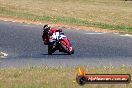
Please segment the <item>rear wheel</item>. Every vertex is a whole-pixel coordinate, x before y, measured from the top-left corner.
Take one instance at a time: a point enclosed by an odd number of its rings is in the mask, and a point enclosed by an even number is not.
[[[50,43],[49,45],[48,43],[48,54],[51,55],[52,55],[52,52],[53,54],[56,50],[56,46],[55,48],[54,43]]]
[[[51,55],[52,55],[52,46],[50,45],[48,45],[48,54]]]

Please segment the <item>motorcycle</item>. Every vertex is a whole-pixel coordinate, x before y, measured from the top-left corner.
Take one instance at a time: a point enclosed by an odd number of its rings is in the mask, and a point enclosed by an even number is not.
[[[69,55],[74,54],[74,51],[72,47],[71,46],[70,42],[64,34],[64,33],[58,31],[57,30],[55,34],[54,32],[51,38],[50,38],[53,42],[49,44],[48,45],[48,54],[51,55],[53,54],[51,53],[53,53],[57,50],[59,50],[59,52],[63,52],[69,54]]]

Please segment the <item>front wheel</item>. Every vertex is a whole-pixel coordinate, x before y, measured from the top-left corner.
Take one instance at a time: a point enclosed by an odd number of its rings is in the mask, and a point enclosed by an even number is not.
[[[72,49],[71,54],[74,54],[74,49]]]
[[[64,51],[70,55],[72,54],[72,52],[68,50],[70,49],[66,48],[68,47],[66,46],[61,43],[60,42],[60,46],[64,49]]]

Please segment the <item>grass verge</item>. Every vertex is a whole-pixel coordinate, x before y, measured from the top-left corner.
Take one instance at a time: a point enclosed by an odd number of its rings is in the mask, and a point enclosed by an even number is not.
[[[72,0],[49,0],[38,0],[40,1],[27,0],[29,1],[25,0],[21,1],[17,0],[6,0],[3,2],[0,0],[0,16],[9,17],[13,17],[17,18],[26,19],[34,21],[49,21],[55,23],[60,23],[77,25],[90,26],[98,27],[102,28],[113,29],[117,29],[127,31],[132,31],[132,25],[131,21],[132,19],[131,15],[132,11],[132,5],[130,1],[124,2],[126,1],[114,0],[110,0],[112,1],[106,0],[76,0],[78,1]],[[75,2],[74,3],[74,4],[71,3]]]
[[[14,68],[8,69],[10,68],[4,69],[0,68],[0,87],[3,88],[132,88],[132,84],[131,83],[129,84],[87,84],[83,86],[79,86],[76,82],[75,79],[78,72],[77,67],[50,67],[44,66],[46,67],[36,67],[18,68]],[[128,74],[132,75],[132,67],[127,67],[124,65],[123,65],[119,67],[109,66],[111,67],[87,67],[87,66],[85,67],[88,74],[92,73],[93,74],[112,74],[110,73],[117,74]]]

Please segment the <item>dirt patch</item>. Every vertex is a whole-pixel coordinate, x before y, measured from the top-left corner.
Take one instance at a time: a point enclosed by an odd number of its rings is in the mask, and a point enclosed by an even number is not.
[[[24,19],[15,18],[11,17],[0,17],[0,20],[7,21],[17,22],[22,23],[29,23],[38,25],[39,24],[49,24],[51,26],[61,27],[68,28],[72,28],[76,29],[85,30],[97,32],[113,33],[123,33],[126,31],[123,31],[119,30],[121,31],[117,30],[105,29],[95,27],[81,26],[67,24],[59,23],[55,23],[47,21],[35,21]]]

